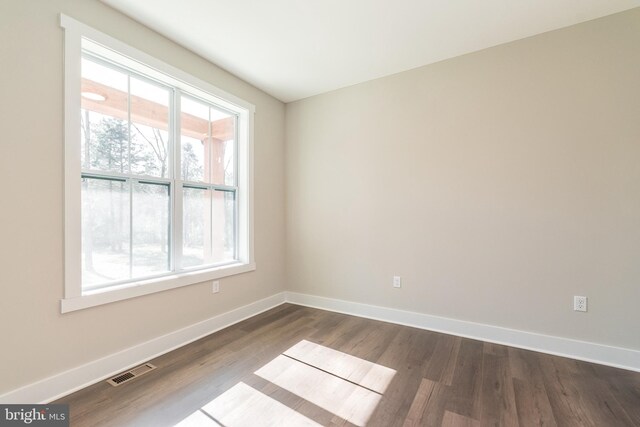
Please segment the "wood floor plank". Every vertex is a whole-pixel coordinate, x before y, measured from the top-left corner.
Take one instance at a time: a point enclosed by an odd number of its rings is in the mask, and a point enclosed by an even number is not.
[[[445,373],[449,376],[449,384],[455,368],[455,362],[459,348],[459,343],[456,349],[456,341],[454,337],[438,334],[433,334],[433,350],[430,354],[423,377],[437,382],[442,381]]]
[[[483,342],[483,350],[485,354],[489,354],[499,356],[507,356],[508,352],[508,347],[499,344],[487,342]]]
[[[536,356],[539,358],[544,384],[555,419],[558,425],[567,426],[585,427],[589,426],[600,427],[592,421],[589,407],[584,404],[582,387],[576,380],[580,375],[574,361],[557,357],[540,354]]]
[[[514,379],[524,380],[528,378],[531,373],[530,361],[525,360],[525,350],[515,348],[511,347],[508,351],[511,374]],[[536,359],[535,364],[537,365],[538,361]]]
[[[448,362],[445,367],[443,371],[441,380],[444,385],[451,386],[452,384],[453,378],[455,374],[456,363],[454,362],[457,360],[460,349],[462,338],[458,337],[451,337],[453,344],[451,351],[448,358]]]
[[[399,328],[386,351],[381,355],[376,363],[389,367],[394,367],[403,366],[403,369],[398,370],[385,392],[381,403],[373,414],[371,419],[374,425],[385,426],[391,426],[403,421],[415,394],[417,391],[422,378],[413,372],[419,372],[419,367],[408,364],[407,359],[410,349],[413,344],[412,337],[412,331],[409,329]]]
[[[149,361],[158,367],[153,372],[117,387],[100,382],[54,402],[70,404],[71,426],[164,427],[184,422],[183,426],[209,423],[261,426],[269,423],[310,424],[353,427],[358,424],[374,427],[406,426],[476,426],[480,425],[527,426],[577,426],[581,427],[640,426],[640,374],[544,354],[289,304],[283,305]],[[288,350],[306,341],[312,343],[313,354],[296,354],[303,366],[275,367],[265,379],[255,374],[284,357]],[[383,372],[396,371],[386,387],[378,387],[377,365]],[[244,416],[257,408],[266,418]],[[371,415],[362,415],[360,404],[368,404]],[[209,417],[204,408],[216,408],[215,418]]]
[[[424,412],[436,385],[436,383],[427,379],[423,379],[414,398],[404,422],[403,426],[408,427],[419,426]]]
[[[487,426],[513,426],[515,427],[519,425],[512,379],[509,367],[509,362],[507,356],[499,356],[492,351],[489,353],[485,353],[483,357],[482,375],[481,404],[481,408],[480,425]]]
[[[533,352],[521,349],[509,348],[508,352],[509,356],[509,364],[513,380],[513,384],[518,420],[521,427],[548,426],[552,427],[557,426],[545,387],[544,382],[538,361]]]
[[[640,372],[632,372],[604,366],[595,366],[596,377],[604,379],[609,387],[614,397],[620,404],[628,416],[636,425],[640,426]]]
[[[447,403],[447,409],[454,413],[474,419],[479,419],[482,410],[480,397],[481,393],[483,360],[484,355],[482,342],[473,340],[463,340],[456,361],[455,371],[451,381],[451,397]]]
[[[446,410],[443,418],[442,427],[478,427],[482,424],[478,421]]]
[[[614,396],[608,384],[599,378],[593,378],[581,377],[576,379],[578,386],[582,392],[582,405],[587,408],[589,416],[595,425],[613,425],[621,427],[627,427],[638,426],[632,420]]]
[[[443,423],[446,412],[446,405],[451,396],[452,388],[440,382],[435,383],[433,391],[425,408],[422,414],[419,425],[422,426],[439,426]]]

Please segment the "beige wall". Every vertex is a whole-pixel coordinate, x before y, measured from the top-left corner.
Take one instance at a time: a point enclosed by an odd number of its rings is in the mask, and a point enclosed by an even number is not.
[[[287,256],[289,290],[636,349],[640,349],[640,170],[640,9],[634,10],[288,104],[286,110]],[[589,313],[572,312],[572,295],[589,296]],[[391,288],[394,273],[403,277],[403,289]]]
[[[95,0],[1,0],[0,5],[0,79],[1,85],[0,120],[2,131],[0,142],[0,180],[3,184],[3,198],[0,210],[0,289],[0,394],[26,384],[93,360],[282,291],[284,286],[284,105],[278,101]],[[257,271],[221,280],[221,294],[213,295],[208,285],[200,284],[61,315],[58,305],[63,291],[63,32],[57,22],[60,11],[71,16],[244,99],[256,105],[255,144],[255,247]]]

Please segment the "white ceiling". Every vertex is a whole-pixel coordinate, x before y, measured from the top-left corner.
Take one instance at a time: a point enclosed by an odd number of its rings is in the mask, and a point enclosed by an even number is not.
[[[226,0],[101,0],[106,3],[281,100],[288,102],[406,70],[478,50],[640,6],[639,0]]]

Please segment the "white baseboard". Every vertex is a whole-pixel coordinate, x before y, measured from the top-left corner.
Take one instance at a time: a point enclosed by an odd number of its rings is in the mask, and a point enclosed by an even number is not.
[[[279,293],[181,329],[80,366],[9,392],[0,396],[0,403],[47,403],[102,380],[208,335],[229,326],[277,306],[285,302],[285,293]]]
[[[69,370],[9,392],[0,396],[0,403],[47,403],[102,380],[222,329],[275,307],[285,302],[434,331],[556,355],[640,372],[640,351],[510,329],[489,325],[370,305],[335,299],[291,292],[283,292],[222,314]]]
[[[521,348],[619,368],[640,372],[640,351],[565,338],[534,333],[500,327],[407,311],[335,299],[291,292],[285,292],[286,301],[295,304],[408,326],[479,340]]]

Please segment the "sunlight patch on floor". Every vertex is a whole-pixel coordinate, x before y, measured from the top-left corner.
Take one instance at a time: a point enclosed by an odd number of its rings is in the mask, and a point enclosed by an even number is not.
[[[365,426],[377,406],[395,374],[394,370],[324,346],[304,340],[298,343],[259,369],[254,374],[303,399],[357,426]],[[211,427],[253,427],[257,425],[293,427],[320,426],[319,424],[291,408],[244,383],[240,382],[180,422],[175,426],[184,427],[198,426]]]
[[[383,394],[397,371],[390,368],[317,344],[303,340],[283,353],[285,355],[344,379],[381,394]]]
[[[207,415],[200,410],[198,410],[173,427],[223,427],[216,422]]]
[[[202,424],[207,427],[220,425],[228,427],[254,427],[258,425],[268,426],[297,427],[321,427],[319,424],[281,403],[241,382],[202,407],[201,411],[220,424]]]
[[[379,394],[286,356],[280,355],[259,370],[255,374],[304,399],[358,426],[364,426],[375,409],[382,396]]]

